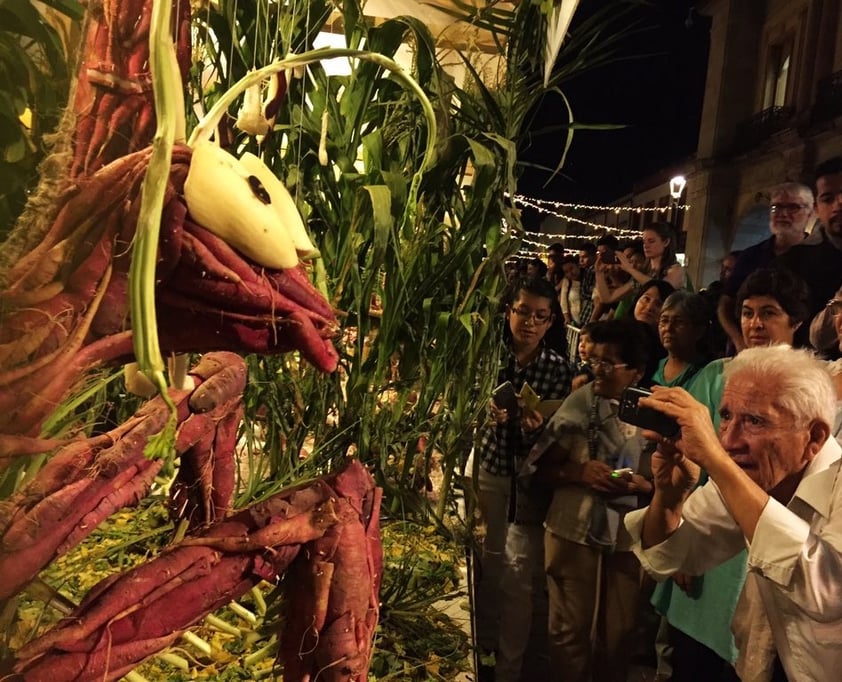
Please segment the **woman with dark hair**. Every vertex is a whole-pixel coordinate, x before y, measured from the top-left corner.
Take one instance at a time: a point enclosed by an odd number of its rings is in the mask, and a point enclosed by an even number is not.
[[[651,280],[662,280],[670,284],[675,289],[692,288],[683,267],[677,261],[675,248],[676,240],[672,226],[665,222],[656,222],[643,229],[643,246],[646,259],[641,270],[637,269],[623,252],[616,252],[616,258],[620,268],[631,276],[631,279],[612,290],[608,286],[606,278],[606,268],[610,268],[598,258],[596,268],[597,289],[600,300],[607,305],[620,300],[638,287],[647,283]]]
[[[745,578],[747,556],[744,552],[702,576],[677,575],[657,587],[652,599],[653,604],[669,623],[668,640],[673,649],[671,681],[676,682],[689,682],[701,680],[736,682],[737,678],[732,666],[738,655],[731,630],[731,622]],[[809,292],[803,280],[786,270],[760,269],[751,274],[744,282],[737,293],[737,316],[740,320],[743,339],[747,348],[779,344],[793,345],[796,330],[809,318]],[[719,406],[724,388],[723,371],[730,358],[713,360],[695,375],[686,387],[692,396],[709,408],[715,428],[719,428]]]
[[[541,258],[533,257],[527,261],[526,274],[528,278],[545,278],[548,270],[548,266]]]
[[[636,471],[643,441],[637,429],[617,419],[617,401],[625,388],[642,379],[648,362],[647,345],[640,323],[629,320],[614,320],[594,323],[588,331],[593,345],[588,362],[594,374],[594,380],[570,394],[545,427],[543,434],[531,451],[522,473],[555,489],[545,523],[545,562],[550,604],[549,628],[551,669],[558,680],[625,680],[634,645],[639,596],[640,565],[630,550],[630,540],[621,520],[626,512],[637,506],[637,494],[649,494],[653,485]]]
[[[673,286],[663,280],[651,279],[642,284],[632,303],[633,319],[643,322],[656,329],[664,302],[675,290]]]
[[[561,271],[563,275],[558,294],[559,300],[565,323],[580,327],[590,322],[590,314],[592,310],[592,305],[590,301],[583,299],[582,292],[583,272],[578,259],[572,256],[564,256],[560,262]],[[584,319],[585,315],[589,319]]]
[[[649,280],[641,287],[634,299],[631,307],[632,313],[632,319],[641,324],[646,342],[649,356],[649,360],[646,370],[644,383],[648,384],[650,378],[656,370],[659,360],[666,356],[666,351],[662,345],[658,333],[658,323],[664,302],[674,290],[672,286],[663,280]]]
[[[736,314],[740,322],[743,340],[747,347],[781,344],[794,345],[796,331],[809,319],[809,293],[803,280],[786,269],[759,269],[748,276],[738,291],[736,299]],[[721,358],[710,363],[697,375],[690,390],[696,399],[708,406],[711,411],[714,423],[718,427],[718,408],[723,388],[722,371],[727,358]]]
[[[521,667],[533,661],[523,661],[530,633],[534,642],[546,641],[546,610],[543,585],[543,522],[547,500],[535,498],[516,489],[515,476],[531,447],[543,430],[545,420],[539,411],[522,406],[506,407],[496,405],[492,399],[489,404],[489,421],[479,428],[476,449],[472,456],[476,460],[478,506],[486,526],[481,558],[482,576],[477,585],[476,612],[478,646],[486,652],[496,651],[496,680],[517,682],[521,676]],[[557,314],[558,303],[553,285],[547,279],[520,279],[505,295],[504,353],[496,384],[511,383],[517,393],[527,384],[545,401],[565,398],[570,391],[571,371],[565,357],[552,350],[545,341]]]

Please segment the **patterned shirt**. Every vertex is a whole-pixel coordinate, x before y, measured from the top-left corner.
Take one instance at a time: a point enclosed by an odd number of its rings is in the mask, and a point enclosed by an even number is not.
[[[561,355],[550,349],[542,347],[539,354],[525,367],[520,367],[511,349],[504,359],[505,364],[498,375],[498,385],[510,380],[518,393],[522,388],[524,383],[528,383],[543,400],[555,400],[565,398],[571,390],[572,372],[568,363]],[[543,429],[540,428],[526,434],[521,428],[519,419],[515,418],[503,424],[491,423],[480,426],[479,443],[477,453],[482,468],[489,473],[500,476],[512,476],[517,469],[515,458],[524,458]]]
[[[593,293],[596,286],[596,277],[595,268],[592,267],[583,269],[581,277],[580,293],[581,305],[579,322],[582,327],[590,322],[594,307]]]

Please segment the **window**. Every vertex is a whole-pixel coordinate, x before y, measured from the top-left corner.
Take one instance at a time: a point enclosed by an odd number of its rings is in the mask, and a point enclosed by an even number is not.
[[[763,102],[763,109],[786,106],[788,78],[790,72],[794,41],[790,38],[784,42],[771,46],[768,53]]]

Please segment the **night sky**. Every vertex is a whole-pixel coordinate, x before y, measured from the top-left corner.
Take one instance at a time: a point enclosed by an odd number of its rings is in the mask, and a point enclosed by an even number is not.
[[[562,89],[570,101],[576,118],[579,122],[627,124],[625,129],[609,131],[576,131],[566,164],[560,174],[545,188],[548,172],[526,167],[519,181],[519,192],[532,197],[581,203],[605,203],[630,191],[633,183],[693,154],[696,148],[706,69],[710,21],[696,13],[691,0],[654,0],[636,11],[646,28],[645,32],[624,41],[622,53],[630,58],[588,73],[563,85]],[[557,162],[560,146],[544,138],[519,151],[521,161],[552,166]],[[536,131],[559,120],[558,99],[547,99],[536,112],[531,128]],[[575,31],[576,20],[607,0],[582,0],[570,31]]]

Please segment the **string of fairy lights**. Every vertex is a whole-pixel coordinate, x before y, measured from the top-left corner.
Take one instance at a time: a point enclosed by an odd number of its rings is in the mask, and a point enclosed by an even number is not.
[[[522,195],[513,195],[512,200],[514,205],[530,208],[543,215],[547,215],[576,224],[600,230],[600,234],[588,233],[573,234],[575,233],[555,234],[531,231],[527,231],[527,235],[556,241],[560,240],[595,241],[605,234],[613,234],[622,239],[638,238],[643,230],[616,227],[589,221],[569,214],[569,211],[610,212],[617,215],[621,213],[632,214],[656,214],[665,215],[672,210],[688,210],[691,205],[683,204],[664,206],[625,206],[595,205],[555,201],[533,198]],[[548,243],[524,237],[521,244],[530,247],[538,247],[537,251],[522,247],[518,252],[518,256],[541,257],[546,255]],[[576,249],[564,249],[570,253]]]

